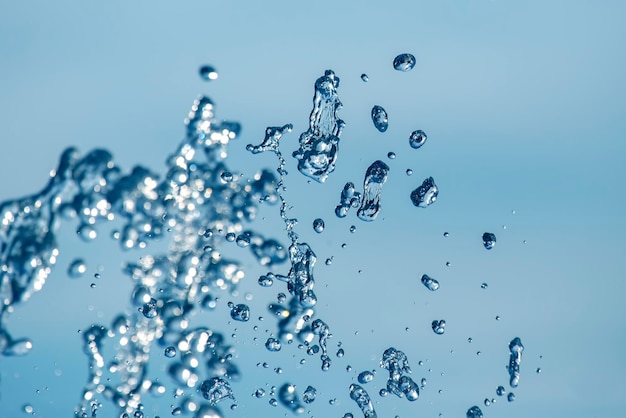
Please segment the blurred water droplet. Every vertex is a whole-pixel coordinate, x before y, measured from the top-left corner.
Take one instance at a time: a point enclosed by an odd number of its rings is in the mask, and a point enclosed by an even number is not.
[[[438,193],[438,189],[434,181],[433,177],[428,177],[430,178],[425,179],[421,185],[417,188],[411,192],[410,197],[412,202],[414,206],[419,207],[426,208],[437,200]]]
[[[209,65],[204,65],[199,68],[199,74],[202,79],[206,81],[210,81],[215,80],[218,78],[218,74],[214,67],[213,67]]]
[[[516,397],[514,393],[512,392],[510,392],[507,396],[507,398],[508,402],[512,402],[514,401]]]
[[[371,109],[371,117],[375,127],[380,133],[385,132],[388,128],[388,115],[384,108],[380,106],[376,105]]]
[[[80,258],[73,260],[70,264],[68,268],[67,273],[70,278],[75,278],[73,279],[79,278],[86,272],[87,268],[85,261],[81,258]]]
[[[143,305],[139,310],[146,318],[154,318],[158,315],[157,308],[157,301],[153,298],[151,298],[148,302]]]
[[[368,74],[362,73],[360,77],[363,82],[368,82],[369,80],[368,76],[366,75]]]
[[[396,56],[393,61],[393,65],[394,69],[398,71],[405,72],[409,71],[413,69],[416,63],[416,59],[412,54],[408,53],[404,53]]]
[[[498,386],[496,390],[496,394],[499,396],[503,396],[506,392],[506,389],[502,386]]]
[[[234,177],[232,173],[228,171],[223,171],[220,176],[221,180],[225,183],[228,183],[233,181]]]
[[[482,283],[481,286],[482,289],[486,289],[488,288],[488,284],[486,283]]]

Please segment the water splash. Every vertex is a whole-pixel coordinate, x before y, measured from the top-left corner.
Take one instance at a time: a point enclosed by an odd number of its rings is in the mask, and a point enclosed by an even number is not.
[[[363,193],[360,207],[357,212],[357,216],[364,221],[372,221],[376,219],[381,208],[380,199],[383,184],[386,182],[389,168],[384,162],[377,160],[369,166],[366,172],[364,180]]]
[[[388,115],[384,108],[380,106],[376,105],[371,109],[371,117],[374,125],[376,129],[380,132],[385,132],[388,128]]]
[[[301,134],[299,140],[299,149],[293,152],[293,157],[298,160],[298,170],[304,175],[322,183],[327,179],[328,175],[334,171],[341,133],[345,124],[342,120],[338,118],[336,113],[342,106],[337,93],[340,80],[332,70],[326,70],[323,76],[317,79],[315,83],[315,91],[313,99],[313,108],[310,115],[308,130]]]

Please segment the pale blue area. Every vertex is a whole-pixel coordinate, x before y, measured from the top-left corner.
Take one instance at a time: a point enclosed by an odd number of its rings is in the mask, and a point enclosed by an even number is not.
[[[308,384],[318,388],[318,398],[309,408],[313,417],[341,417],[347,410],[361,416],[347,389],[361,370],[377,369],[375,381],[365,385],[380,417],[462,417],[471,405],[480,405],[486,417],[618,417],[624,414],[626,332],[624,216],[626,73],[624,2],[459,0],[359,2],[145,1],[3,1],[0,6],[0,200],[38,192],[65,147],[75,144],[83,153],[97,146],[110,150],[124,170],[138,163],[159,171],[184,134],[182,122],[198,93],[211,95],[219,118],[242,122],[243,134],[229,149],[229,167],[250,176],[259,168],[278,166],[272,155],[246,153],[245,144],[261,142],[265,127],[294,123],[294,131],[281,140],[289,171],[286,196],[300,222],[296,230],[319,256],[315,271],[319,314],[331,327],[332,370],[324,374],[317,359],[292,346],[271,354],[262,345],[276,324],[264,307],[284,287],[259,288],[255,278],[266,271],[234,245],[223,252],[245,261],[248,272],[236,302],[247,292],[253,293],[252,317],[265,316],[264,321],[228,325],[227,295],[216,311],[197,318],[229,335],[235,332],[243,380],[233,385],[240,407],[233,412],[223,405],[225,417],[291,416],[287,409],[250,396],[255,388],[294,382],[301,394]],[[14,336],[31,336],[35,347],[29,357],[0,359],[0,417],[20,417],[23,404],[32,404],[39,417],[71,417],[87,375],[79,331],[94,322],[108,324],[111,317],[127,308],[131,285],[118,269],[123,260],[136,260],[138,252],[122,253],[104,227],[97,241],[86,245],[74,236],[75,223],[64,223],[58,268],[42,291],[14,311],[9,327]],[[345,107],[338,114],[345,122],[336,169],[325,184],[307,183],[290,156],[308,123],[314,81],[329,67],[342,79],[338,92]],[[351,180],[361,189],[365,169],[378,158],[392,168],[382,192],[382,210],[376,222],[364,224],[353,211],[343,220],[333,216],[344,183]],[[406,352],[416,381],[426,376],[428,383],[416,402],[376,394],[386,380],[377,360],[390,345]],[[517,335],[525,344],[517,400],[510,404],[495,395],[496,386],[507,384],[508,342]],[[414,208],[408,194],[430,175],[440,188],[439,200],[428,209]],[[254,227],[286,242],[276,207],[264,206]],[[170,391],[158,401],[145,396],[147,416],[169,416],[174,399]],[[67,279],[64,268],[78,255],[89,259],[88,273],[80,281]],[[382,135],[372,125],[370,110],[377,103],[389,112],[389,130]],[[392,70],[393,57],[406,51],[417,56],[416,68],[406,74]],[[430,138],[419,151],[408,147],[408,134],[422,128]],[[201,64],[215,65],[220,79],[206,83],[196,73]],[[441,289],[430,293],[418,280],[424,272],[440,281]],[[480,236],[487,230],[499,239],[493,251],[483,249]],[[429,327],[432,319],[446,319],[446,334],[437,337]],[[318,216],[326,221],[326,232],[315,235],[310,224]],[[347,354],[340,359],[333,356],[340,340]],[[497,398],[497,404],[483,408],[484,397]],[[92,279],[98,265],[105,267],[100,280]],[[100,416],[115,416],[109,404]],[[272,364],[268,370],[255,366],[264,360]],[[387,151],[396,151],[397,159],[387,160]],[[360,73],[368,73],[370,82],[362,83]],[[285,372],[279,376],[271,370],[279,365]]]

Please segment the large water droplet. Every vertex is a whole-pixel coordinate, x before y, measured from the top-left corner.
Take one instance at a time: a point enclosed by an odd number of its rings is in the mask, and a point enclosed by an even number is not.
[[[231,318],[235,320],[243,322],[247,322],[250,318],[250,309],[248,305],[244,304],[236,304],[236,305],[231,302],[228,306],[231,308],[230,313]]]
[[[280,351],[281,348],[281,344],[279,340],[275,338],[271,337],[269,337],[266,342],[265,346],[268,351],[275,352]]]
[[[415,67],[416,61],[415,57],[409,53],[404,53],[395,57],[393,61],[393,68],[399,71],[405,72],[409,71]]]
[[[436,201],[438,194],[438,189],[431,176],[423,181],[422,185],[417,188],[411,192],[410,197],[412,202],[416,207],[420,207],[425,208]]]
[[[420,130],[415,130],[410,134],[409,139],[409,144],[413,149],[417,149],[421,147],[426,142],[427,138],[427,136],[424,131]]]
[[[372,108],[371,117],[375,127],[380,132],[385,132],[388,128],[388,115],[384,108],[380,106],[376,105]]]
[[[368,394],[366,390],[359,385],[355,384],[350,384],[349,390],[350,398],[355,401],[362,412],[365,418],[377,418],[377,415],[374,409],[371,399]]]

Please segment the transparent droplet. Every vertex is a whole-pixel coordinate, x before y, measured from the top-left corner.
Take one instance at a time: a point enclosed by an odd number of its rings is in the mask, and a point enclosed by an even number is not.
[[[374,376],[372,372],[368,370],[362,372],[358,375],[357,379],[359,383],[364,384],[371,382],[374,378]]]
[[[208,65],[204,65],[199,68],[199,74],[202,79],[206,81],[210,81],[215,80],[218,78],[218,74],[214,68],[214,67]]]
[[[234,178],[233,174],[232,173],[228,171],[225,171],[221,173],[220,177],[222,181],[222,182],[227,183],[232,182]]]
[[[174,346],[170,346],[164,349],[164,355],[169,358],[172,358],[176,356],[176,349]]]
[[[273,285],[273,277],[269,275],[261,275],[258,280],[258,284],[263,287],[269,287]]]
[[[231,232],[229,233],[227,233],[225,237],[228,242],[234,242],[236,238],[236,234]]]
[[[231,308],[230,313],[231,318],[235,320],[243,322],[247,322],[250,318],[250,309],[248,305],[242,304],[234,304],[230,301],[229,306]]]
[[[271,337],[269,338],[268,338],[265,344],[266,349],[269,351],[273,352],[280,351],[281,347],[281,344],[279,340],[275,338]]]
[[[490,407],[491,403],[490,399],[486,398],[485,397],[483,404],[484,402],[484,405],[488,407],[489,405]]]
[[[373,404],[369,395],[365,389],[360,386],[356,384],[351,384],[349,388],[350,398],[355,401],[355,402],[364,415],[364,418],[376,418],[377,415],[374,409]]]
[[[313,402],[316,398],[317,394],[317,392],[315,388],[311,386],[308,386],[305,390],[303,394],[303,402],[309,404]]]
[[[139,309],[142,314],[147,318],[154,318],[158,315],[157,308],[157,301],[153,298],[152,298],[147,302],[140,308]]]
[[[502,395],[506,394],[506,388],[505,390],[504,386],[498,386],[496,390],[496,394],[499,396],[504,396]]]
[[[385,132],[388,128],[388,115],[384,108],[380,106],[376,105],[372,108],[371,117],[375,127],[379,132]]]
[[[393,152],[388,152],[387,157],[392,160],[396,158],[396,154]]]
[[[339,348],[336,354],[336,355],[338,358],[342,358],[343,357],[345,353],[343,348]]]
[[[484,247],[488,250],[490,250],[495,246],[496,242],[496,236],[492,233],[485,232],[482,236],[483,243]]]
[[[73,279],[79,278],[86,272],[87,268],[85,261],[81,258],[80,258],[73,260],[68,267],[67,273],[70,278],[75,278]]]
[[[431,176],[423,181],[422,185],[412,191],[410,197],[412,202],[416,207],[420,207],[425,208],[427,207],[436,201],[438,194],[438,189]]]
[[[219,377],[215,377],[204,381],[203,382],[200,387],[200,392],[203,397],[213,406],[219,402],[225,399],[229,398],[234,400],[234,398],[231,385],[227,381]]]
[[[483,416],[482,412],[478,406],[471,406],[473,407],[469,408],[466,414],[466,417],[469,418],[483,418]]]
[[[486,289],[488,288],[488,284],[486,283],[482,283],[481,286],[482,289]]]
[[[436,291],[439,287],[439,282],[435,279],[432,278],[425,274],[421,277],[421,281],[424,285],[425,287],[431,291]]]
[[[355,232],[357,228],[356,227],[355,225],[351,225],[349,229],[350,232],[353,233]]]
[[[409,176],[413,175],[413,170],[409,168],[410,169],[406,169],[406,175]]]
[[[446,322],[442,319],[443,320],[436,320],[432,321],[432,328],[435,333],[439,335],[444,334]]]
[[[507,398],[508,402],[512,402],[514,401],[516,397],[514,393],[512,392],[510,392],[507,396]]]
[[[409,71],[414,68],[416,62],[416,58],[412,54],[408,53],[404,53],[395,57],[393,61],[393,65],[394,69],[400,71],[405,72]]]
[[[253,394],[253,396],[257,398],[261,398],[265,396],[265,390],[261,388],[257,388]]]
[[[425,132],[421,130],[415,130],[410,134],[409,139],[409,144],[413,149],[417,149],[421,147],[426,142],[427,138],[427,136]]]
[[[363,190],[363,195],[360,206],[357,212],[357,216],[362,220],[367,222],[375,220],[379,213],[381,208],[381,196],[382,188],[386,181],[388,173],[390,169],[384,162],[377,160],[369,166],[365,173]]]
[[[369,80],[368,76],[366,75],[368,74],[362,73],[360,77],[363,82],[368,82]]]
[[[315,232],[319,233],[323,232],[325,225],[323,219],[320,218],[316,218],[313,222],[313,228]]]

